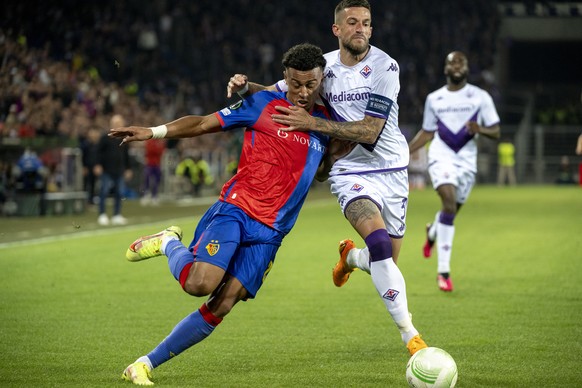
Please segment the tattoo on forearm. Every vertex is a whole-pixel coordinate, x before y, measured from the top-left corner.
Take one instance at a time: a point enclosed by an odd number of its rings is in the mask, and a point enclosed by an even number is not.
[[[340,122],[318,119],[316,123],[319,130],[335,138],[359,142],[372,143],[376,140],[377,134],[375,130],[366,125],[361,122]]]

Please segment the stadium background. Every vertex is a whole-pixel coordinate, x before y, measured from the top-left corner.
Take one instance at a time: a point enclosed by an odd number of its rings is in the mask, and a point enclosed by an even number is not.
[[[315,9],[311,2],[255,1],[112,1],[95,2],[47,1],[34,8],[27,2],[3,1],[0,25],[0,140],[3,202],[18,197],[11,185],[11,166],[28,146],[39,154],[56,183],[56,190],[72,198],[82,189],[80,144],[91,126],[106,130],[111,113],[122,113],[129,123],[149,125],[165,122],[185,114],[206,114],[230,104],[224,89],[231,74],[244,71],[254,81],[269,84],[281,78],[280,56],[291,45],[306,41],[316,43],[326,51],[336,49],[337,42],[330,31],[335,0],[318,1]],[[581,159],[573,153],[582,122],[582,56],[571,54],[582,51],[582,2],[412,0],[383,2],[372,0],[374,32],[371,43],[385,49],[401,66],[400,126],[409,139],[420,128],[425,95],[445,83],[442,72],[444,55],[454,49],[466,52],[470,60],[470,81],[488,90],[494,98],[502,121],[502,132],[510,136],[516,145],[518,183],[553,184],[564,166],[575,180],[576,168]],[[199,151],[209,163],[216,178],[211,195],[226,178],[225,167],[237,154],[239,135],[221,135],[170,142],[163,163],[164,178],[162,190],[166,198],[176,198],[176,184],[171,178],[181,150]],[[480,140],[479,182],[495,183],[497,165],[496,142]],[[143,162],[143,144],[132,144],[131,153],[136,173],[130,185],[134,196],[139,197],[141,182],[140,167]],[[570,165],[559,166],[566,156]]]
[[[432,190],[411,190],[406,239],[399,264],[405,274],[411,310],[428,343],[448,350],[456,359],[460,374],[458,387],[580,387],[582,264],[580,187],[553,185],[561,156],[568,155],[573,166],[581,160],[572,152],[580,129],[580,4],[571,2],[409,1],[374,1],[374,43],[390,52],[402,65],[401,125],[412,134],[418,129],[424,93],[443,84],[442,57],[454,47],[468,52],[473,63],[472,82],[492,81],[504,132],[514,135],[518,149],[519,187],[508,189],[495,187],[495,143],[482,140],[480,181],[459,218],[455,251],[455,293],[441,293],[435,285],[435,261],[421,258],[425,222],[431,218],[440,201]],[[110,113],[120,111],[132,122],[150,124],[189,112],[218,109],[227,104],[224,84],[233,71],[244,71],[260,82],[272,82],[281,72],[278,58],[289,45],[308,39],[329,51],[337,46],[329,31],[333,1],[182,1],[18,2],[11,0],[0,3],[0,156],[5,170],[29,145],[64,174],[59,194],[72,196],[78,188],[79,139],[93,124],[106,131]],[[190,203],[171,199],[144,210],[136,200],[123,201],[130,226],[100,228],[94,210],[55,217],[0,217],[0,364],[0,387],[129,387],[119,377],[124,367],[155,344],[202,301],[184,294],[170,275],[163,259],[128,264],[123,255],[130,241],[175,223],[184,227],[185,236],[191,236],[199,216],[215,198],[198,198]],[[295,228],[279,251],[276,265],[257,300],[240,305],[213,337],[154,372],[159,386],[188,387],[403,387],[407,354],[364,272],[353,275],[348,286],[338,290],[330,280],[338,239],[355,235],[324,186],[311,192]],[[233,139],[208,136],[207,141],[190,143],[218,161]],[[159,43],[147,51],[139,40],[150,23]],[[171,38],[165,43],[160,24],[167,13],[173,22]],[[139,147],[131,150],[139,171]],[[177,34],[179,22],[187,33]]]

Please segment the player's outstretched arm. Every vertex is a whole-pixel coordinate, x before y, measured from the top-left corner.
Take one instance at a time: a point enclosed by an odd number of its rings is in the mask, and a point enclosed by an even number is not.
[[[243,98],[263,90],[267,90],[276,91],[276,85],[266,86],[249,81],[247,76],[243,74],[236,74],[231,77],[227,86],[227,97],[230,98],[236,93]]]
[[[218,118],[213,114],[205,116],[194,116],[196,115],[185,116],[169,123],[155,127],[145,127],[133,126],[116,128],[110,129],[108,136],[122,139],[121,144],[137,141],[142,141],[154,138],[181,138],[194,137],[209,133],[219,132],[221,128]]]
[[[435,131],[428,131],[424,129],[421,129],[410,142],[409,145],[409,150],[410,154],[414,153],[414,152],[422,147],[428,142],[434,138]]]
[[[500,126],[497,124],[488,127],[480,126],[477,122],[471,121],[467,123],[467,129],[470,133],[475,134],[479,133],[483,135],[492,139],[500,139]]]
[[[275,106],[276,110],[281,114],[274,114],[271,116],[274,122],[288,126],[280,129],[283,131],[295,131],[293,130],[305,131],[310,130],[319,132],[335,138],[361,143],[372,144],[376,141],[381,132],[386,120],[382,118],[379,118],[366,115],[363,120],[348,122],[337,122],[314,117],[303,109],[295,106],[286,107],[280,106]]]

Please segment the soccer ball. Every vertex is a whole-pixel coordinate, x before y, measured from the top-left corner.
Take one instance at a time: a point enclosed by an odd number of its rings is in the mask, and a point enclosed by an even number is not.
[[[433,347],[428,347],[417,351],[410,359],[407,364],[406,371],[406,376],[409,386],[415,388],[427,388],[431,387],[436,388],[451,388],[455,386],[458,376],[457,367],[453,358],[445,351],[439,348]]]

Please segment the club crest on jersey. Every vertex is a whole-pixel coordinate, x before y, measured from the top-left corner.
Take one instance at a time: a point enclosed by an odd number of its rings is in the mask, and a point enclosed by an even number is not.
[[[372,71],[372,69],[367,65],[359,72],[366,78],[368,78]]]
[[[363,190],[364,186],[358,185],[360,184],[355,183],[351,188],[350,190],[352,191],[359,192]]]
[[[387,300],[393,301],[395,300],[399,293],[399,291],[393,289],[388,289],[385,294],[384,292],[383,298],[385,299],[389,299]]]
[[[220,245],[217,240],[212,240],[205,247],[210,256],[213,256],[219,251]]]

